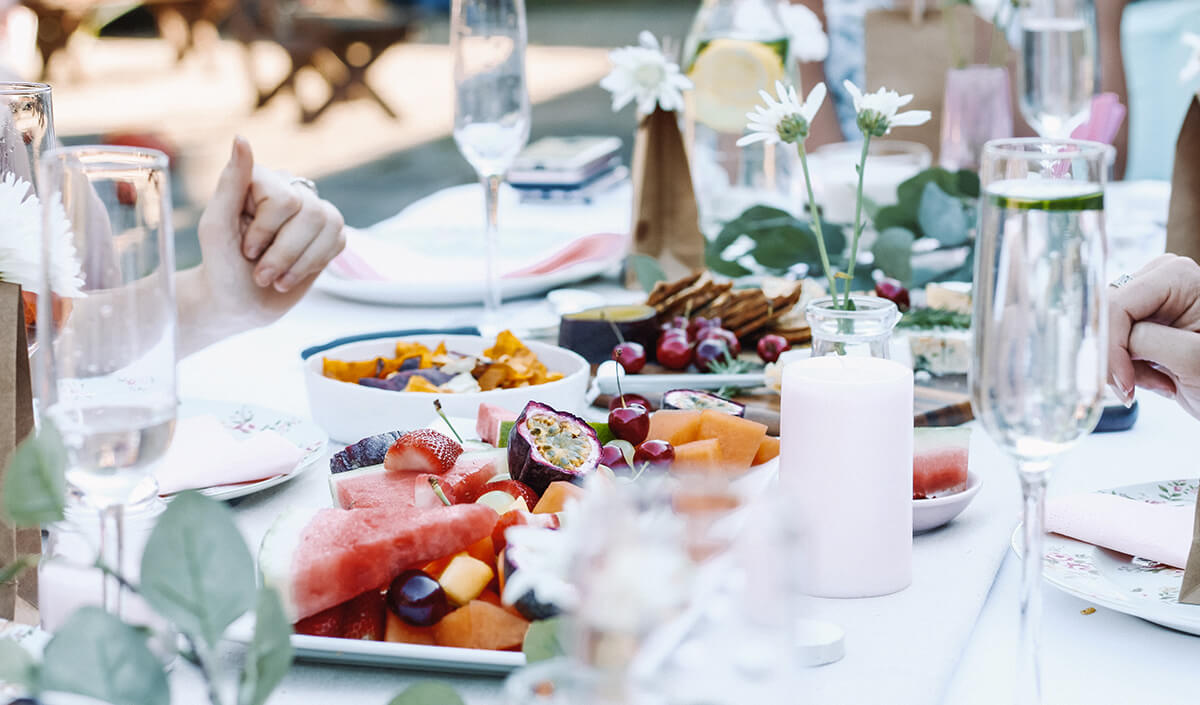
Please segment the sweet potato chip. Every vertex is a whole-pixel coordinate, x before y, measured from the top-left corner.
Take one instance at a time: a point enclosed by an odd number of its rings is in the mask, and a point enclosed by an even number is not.
[[[491,348],[485,349],[483,354],[495,361],[499,361],[504,355],[513,355],[519,351],[527,349],[523,342],[518,339],[511,331],[505,330],[498,334],[495,344]]]
[[[409,392],[441,393],[442,391],[439,387],[433,384],[423,377],[419,375],[413,374],[409,379],[402,391]]]
[[[507,388],[511,387],[512,370],[507,364],[501,363],[494,363],[488,366],[481,376],[479,376],[478,381],[482,391],[488,391],[499,388]]]
[[[403,360],[379,357],[371,360],[347,362],[328,358],[323,358],[322,372],[323,376],[346,382],[356,383],[360,379],[366,377],[383,378],[400,369]]]
[[[433,365],[432,359],[433,353],[423,344],[418,343],[399,341],[396,346],[395,357],[400,360],[416,357],[420,358],[419,369],[427,369]]]

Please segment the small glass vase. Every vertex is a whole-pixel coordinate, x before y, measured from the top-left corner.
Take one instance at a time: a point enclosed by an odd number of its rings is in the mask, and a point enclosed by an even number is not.
[[[836,307],[832,297],[825,297],[811,301],[806,308],[807,319],[812,331],[812,357],[831,355],[861,356],[890,359],[890,340],[893,329],[900,319],[899,310],[892,301],[873,296],[852,296],[850,298],[853,305],[851,311],[841,308],[841,301]]]
[[[1013,125],[1011,84],[1007,67],[982,65],[948,69],[945,86],[941,129],[939,165],[950,170],[967,169],[978,170],[983,146],[988,140],[1013,137]]]

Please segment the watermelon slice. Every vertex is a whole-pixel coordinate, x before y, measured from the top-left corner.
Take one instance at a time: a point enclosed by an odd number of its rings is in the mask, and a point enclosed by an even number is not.
[[[259,553],[259,566],[264,585],[275,587],[281,596],[285,612],[293,622],[338,605],[370,590],[379,589],[404,570],[462,550],[491,533],[498,517],[494,510],[480,503],[428,509],[394,507],[346,510],[333,508],[288,511],[281,515],[264,537]]]
[[[425,473],[388,471],[382,464],[329,475],[331,495],[335,506],[345,509],[380,507],[417,507],[430,508],[444,505],[429,483],[429,478],[436,477],[440,487],[451,503],[463,503],[478,495],[482,487],[508,466],[505,451],[494,449],[488,451],[462,454],[451,470],[441,475]]]
[[[496,447],[500,446],[500,432],[502,421],[516,422],[519,414],[506,409],[486,402],[479,405],[476,426],[476,431],[482,440]]]
[[[968,460],[971,429],[967,428],[918,427],[914,430],[913,499],[926,499],[949,495],[965,490],[968,482]]]

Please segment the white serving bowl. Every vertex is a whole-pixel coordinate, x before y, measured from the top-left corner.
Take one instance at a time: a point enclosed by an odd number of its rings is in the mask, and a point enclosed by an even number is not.
[[[539,342],[525,343],[552,372],[562,372],[564,379],[539,385],[474,393],[443,394],[391,391],[340,381],[322,376],[322,357],[350,361],[394,356],[397,339],[391,337],[348,343],[314,354],[304,361],[304,376],[312,417],[333,440],[348,444],[368,436],[395,430],[406,430],[424,427],[435,418],[434,400],[439,399],[447,416],[475,418],[480,403],[494,404],[518,413],[530,400],[536,400],[559,410],[577,413],[583,410],[590,368],[585,359],[572,351]],[[464,335],[430,334],[403,337],[405,341],[421,343],[432,349],[444,340],[448,350],[468,354],[480,354],[495,341],[478,336]]]
[[[976,473],[968,471],[967,487],[963,491],[946,496],[929,499],[913,499],[913,532],[917,533],[931,530],[947,524],[964,511],[977,494],[982,484],[981,479]]]

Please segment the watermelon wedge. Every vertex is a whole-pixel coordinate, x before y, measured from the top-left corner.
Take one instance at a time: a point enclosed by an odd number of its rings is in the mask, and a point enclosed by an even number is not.
[[[919,427],[914,429],[913,499],[926,499],[949,495],[965,490],[968,482],[968,460],[971,429],[952,427]]]
[[[481,503],[432,508],[394,507],[345,510],[333,508],[314,510],[290,510],[279,517],[264,537],[259,553],[259,566],[264,584],[275,587],[281,596],[285,612],[293,622],[338,605],[370,590],[381,588],[404,570],[462,550],[490,534],[498,518],[495,511]]]
[[[382,464],[350,471],[331,474],[329,478],[331,495],[335,506],[345,509],[380,507],[419,507],[430,508],[444,505],[430,484],[429,478],[435,477],[444,493],[452,504],[473,501],[485,484],[506,468],[506,451],[494,449],[489,451],[466,453],[459,457],[452,469],[441,475],[425,473],[388,471]]]
[[[484,402],[479,405],[476,423],[476,431],[482,440],[496,447],[500,446],[500,432],[502,421],[516,422],[518,414],[502,407]]]

